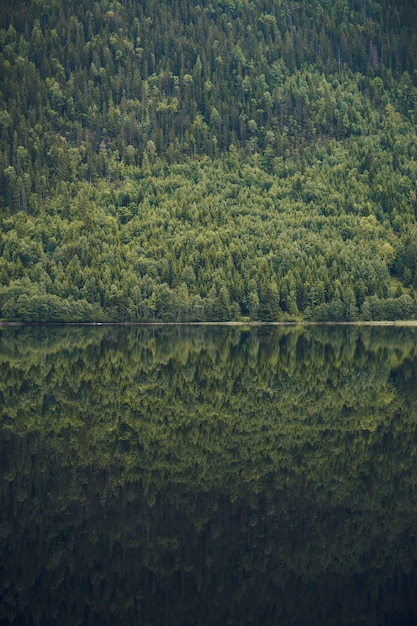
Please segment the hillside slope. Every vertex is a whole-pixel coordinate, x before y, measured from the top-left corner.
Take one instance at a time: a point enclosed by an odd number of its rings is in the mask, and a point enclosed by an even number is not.
[[[34,321],[163,320],[407,319],[417,317],[416,181],[417,177],[417,7],[412,1],[349,1],[231,0],[118,1],[4,0],[0,21],[0,318]]]

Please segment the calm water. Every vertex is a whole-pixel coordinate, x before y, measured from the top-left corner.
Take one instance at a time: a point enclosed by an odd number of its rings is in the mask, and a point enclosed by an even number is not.
[[[417,621],[417,329],[408,328],[169,328],[68,327],[0,329],[0,624],[219,626],[270,625],[416,625]]]

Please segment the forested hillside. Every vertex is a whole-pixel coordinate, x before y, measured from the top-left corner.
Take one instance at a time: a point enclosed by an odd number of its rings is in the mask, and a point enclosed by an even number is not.
[[[33,321],[166,320],[408,319],[417,317],[417,4],[411,0],[151,0],[3,0],[0,15],[0,319]]]

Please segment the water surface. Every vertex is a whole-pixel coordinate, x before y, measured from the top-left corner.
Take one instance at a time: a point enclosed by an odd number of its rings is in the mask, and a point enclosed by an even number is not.
[[[0,332],[0,624],[190,625],[400,625],[417,623],[417,328],[169,327],[66,327],[62,328],[2,328]]]

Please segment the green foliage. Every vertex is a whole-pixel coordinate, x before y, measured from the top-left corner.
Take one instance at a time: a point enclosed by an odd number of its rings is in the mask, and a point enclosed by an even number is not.
[[[20,211],[2,221],[0,315],[7,319],[34,321],[82,321],[115,320],[144,321],[231,320],[243,316],[266,321],[306,318],[327,320],[400,319],[416,317],[415,295],[408,288],[413,285],[412,236],[407,230],[400,241],[394,227],[398,227],[398,217],[380,210],[367,181],[368,173],[360,174],[356,140],[321,151],[321,160],[311,154],[302,174],[282,171],[279,177],[260,168],[257,159],[238,160],[229,168],[229,158],[166,166],[157,161],[145,176],[137,166],[123,166],[117,183],[104,181],[61,187],[61,193],[45,201],[39,216]],[[349,169],[347,160],[357,158],[358,169]]]
[[[413,3],[384,0],[361,3],[336,2],[205,1],[83,2],[4,0],[0,22],[0,317],[23,320],[66,320],[72,310],[76,319],[139,320],[227,320],[242,317],[265,320],[296,318],[355,320],[373,315],[415,315],[416,272],[413,248],[417,204],[416,195],[416,8]],[[368,298],[397,299],[405,296],[411,300],[378,305]]]

